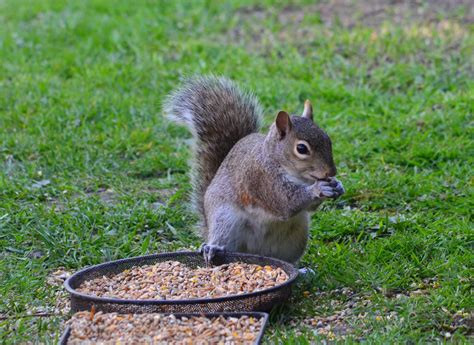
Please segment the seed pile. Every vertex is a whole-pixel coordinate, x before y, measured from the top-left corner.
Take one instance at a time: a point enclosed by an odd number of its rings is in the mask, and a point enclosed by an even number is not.
[[[273,287],[284,282],[289,278],[285,271],[280,268],[237,262],[214,267],[200,267],[193,269],[177,261],[167,261],[151,265],[139,266],[131,268],[113,276],[104,276],[82,283],[77,290],[85,294],[105,297],[127,299],[157,299],[168,300],[179,299],[212,298],[258,291]]]
[[[199,317],[195,316],[178,318],[173,315],[153,314],[130,314],[78,312],[68,321],[71,331],[68,344],[161,344],[215,344],[220,343],[231,344],[240,343],[249,344],[254,343],[262,326],[263,321],[250,316],[232,317],[225,317],[221,316],[213,318]]]

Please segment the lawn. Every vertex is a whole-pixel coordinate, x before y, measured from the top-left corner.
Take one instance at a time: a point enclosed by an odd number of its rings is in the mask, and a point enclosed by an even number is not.
[[[472,342],[474,330],[473,272],[474,54],[474,6],[470,0],[401,2],[377,1],[235,1],[54,1],[0,0],[0,238],[0,344],[23,342],[55,343],[68,316],[61,284],[64,273],[113,259],[187,248],[197,249],[201,241],[192,230],[197,218],[186,206],[190,189],[188,176],[189,134],[185,129],[165,121],[160,110],[161,100],[185,74],[210,73],[227,75],[257,94],[265,108],[265,122],[268,126],[280,109],[300,113],[305,99],[312,99],[316,121],[331,135],[338,174],[347,191],[339,200],[328,202],[312,217],[311,240],[301,264],[315,269],[315,274],[298,281],[291,302],[273,310],[266,342],[302,343],[324,341],[385,343]]]

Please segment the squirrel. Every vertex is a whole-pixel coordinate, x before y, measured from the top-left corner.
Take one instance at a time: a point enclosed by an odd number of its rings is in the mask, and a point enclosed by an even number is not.
[[[325,199],[338,197],[344,193],[343,185],[335,177],[336,173],[330,137],[313,121],[313,111],[311,103],[307,99],[301,116],[291,115],[284,111],[279,111],[266,136],[259,133],[263,109],[254,95],[239,88],[236,83],[224,77],[208,76],[196,76],[185,79],[182,85],[168,95],[163,102],[163,111],[169,119],[188,127],[193,136],[192,185],[192,204],[201,217],[201,232],[205,242],[200,248],[208,264],[219,251],[243,252],[272,257],[296,264],[305,251],[309,235],[309,216]]]

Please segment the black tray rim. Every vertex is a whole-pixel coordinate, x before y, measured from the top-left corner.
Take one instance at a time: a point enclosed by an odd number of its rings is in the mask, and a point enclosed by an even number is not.
[[[201,317],[203,316],[207,318],[217,317],[221,316],[226,317],[232,317],[251,316],[256,317],[263,320],[263,324],[261,329],[259,332],[254,344],[259,344],[262,342],[263,336],[268,325],[269,318],[269,314],[265,312],[251,311],[253,312],[224,312],[202,313],[154,313],[168,316],[169,315],[173,315],[178,318],[181,317],[191,317],[196,316]],[[59,340],[59,345],[67,345],[71,330],[71,326],[67,326]],[[121,314],[120,312],[116,314]]]
[[[76,291],[71,285],[71,281],[92,270],[100,269],[111,264],[119,264],[139,260],[151,259],[161,257],[167,257],[175,255],[184,256],[201,256],[201,252],[187,251],[180,252],[168,252],[156,254],[152,254],[122,259],[110,261],[95,265],[90,266],[76,272],[64,281],[64,287],[72,297],[90,301],[90,302],[103,303],[142,305],[181,305],[215,303],[237,300],[254,297],[273,292],[292,285],[299,275],[298,269],[292,264],[285,261],[270,257],[252,254],[235,252],[226,252],[223,256],[240,257],[251,257],[258,260],[272,261],[283,265],[291,267],[291,271],[289,275],[289,279],[283,283],[270,288],[254,292],[226,296],[214,298],[180,299],[158,300],[160,299],[122,299],[89,295]]]

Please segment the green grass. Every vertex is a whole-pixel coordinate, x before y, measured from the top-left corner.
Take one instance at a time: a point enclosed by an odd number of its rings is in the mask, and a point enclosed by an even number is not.
[[[71,270],[117,258],[184,248],[197,248],[201,240],[191,230],[197,218],[185,207],[189,190],[187,131],[166,122],[159,111],[162,97],[174,87],[182,74],[213,73],[229,76],[256,92],[265,107],[267,125],[279,109],[300,113],[304,99],[312,99],[318,123],[332,136],[336,163],[347,193],[338,201],[326,203],[313,217],[310,243],[302,264],[315,268],[316,275],[299,281],[291,302],[274,310],[267,338],[269,342],[301,343],[322,341],[386,343],[472,342],[473,204],[474,27],[467,3],[441,11],[428,2],[420,5],[429,15],[418,15],[415,9],[362,16],[372,9],[358,5],[350,11],[295,0],[290,7],[276,1],[194,2],[130,1],[51,1],[0,0],[0,225],[0,343],[57,341],[65,316],[54,312],[55,296],[61,287],[47,284],[47,277],[59,268]],[[55,314],[48,317],[26,317],[41,312]]]

